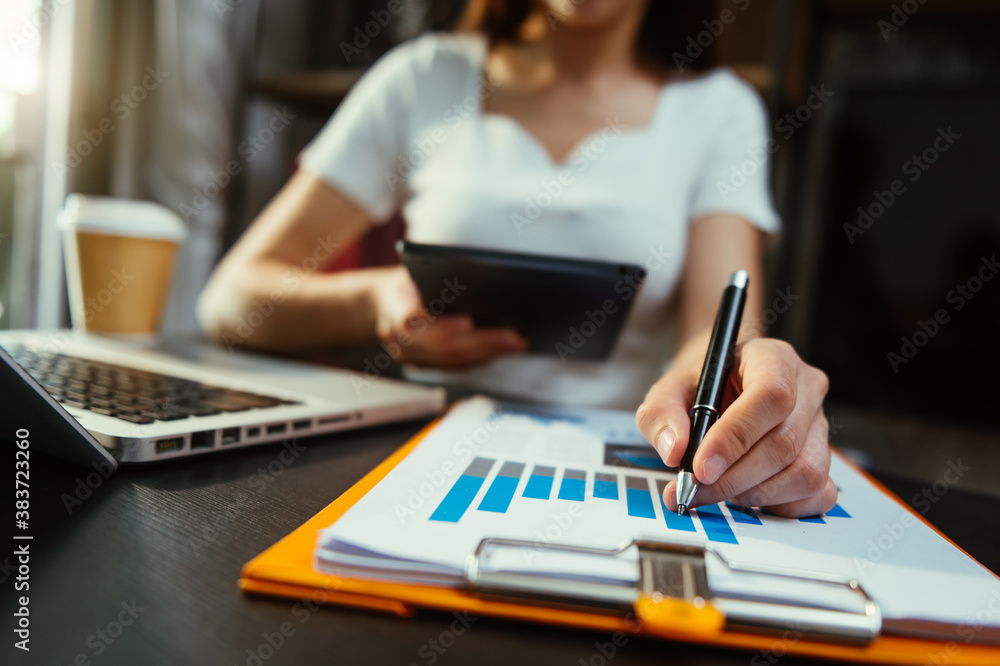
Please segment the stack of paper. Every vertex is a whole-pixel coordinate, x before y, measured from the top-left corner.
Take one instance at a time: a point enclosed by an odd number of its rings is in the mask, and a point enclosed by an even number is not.
[[[882,609],[885,631],[967,641],[1000,641],[1000,581],[885,494],[836,455],[830,472],[841,491],[837,506],[823,517],[787,519],[723,503],[696,509],[684,517],[666,510],[660,495],[673,475],[636,430],[632,413],[597,410],[526,410],[476,397],[455,407],[411,454],[329,528],[321,532],[316,552],[317,567],[343,575],[457,587],[464,584],[466,563],[485,537],[508,538],[526,542],[504,565],[507,570],[634,588],[638,577],[637,552],[627,550],[612,564],[549,551],[549,544],[615,549],[639,537],[710,545],[730,561],[794,571],[813,571],[857,579]],[[709,583],[715,593],[752,599],[765,593],[752,579],[733,577],[724,565],[709,558]],[[833,598],[821,601],[828,606],[840,603]]]

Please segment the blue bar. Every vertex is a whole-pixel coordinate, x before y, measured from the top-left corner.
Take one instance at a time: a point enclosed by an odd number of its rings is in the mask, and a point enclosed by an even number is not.
[[[505,462],[479,505],[477,510],[501,513],[505,513],[508,508],[516,490],[525,466],[521,463]]]
[[[476,457],[451,488],[429,519],[433,521],[450,522],[458,522],[471,503],[482,486],[495,461],[496,460]]]
[[[699,507],[695,510],[705,530],[709,540],[719,542],[737,544],[738,542],[726,518],[717,504],[713,504]]]
[[[617,479],[615,475],[604,473],[596,473],[595,476],[593,495],[596,498],[615,500],[619,499]]]
[[[552,467],[538,466],[536,465],[522,493],[522,497],[538,499],[549,500],[552,488],[555,469]]]
[[[730,511],[734,522],[745,524],[764,525],[752,507],[745,507],[733,504],[727,501],[726,504]]]
[[[667,526],[670,529],[692,532],[697,531],[692,518],[690,512],[683,515],[679,515],[675,512],[668,509],[663,500],[663,491],[666,485],[666,481],[658,480],[657,483],[660,499],[661,506]]]
[[[632,488],[626,488],[628,515],[635,517],[639,517],[655,519],[655,513],[649,492],[637,490]]]
[[[820,516],[811,516],[813,517],[799,518],[800,522],[815,523],[824,524],[827,522]]]
[[[567,469],[564,473],[563,479],[559,490],[558,499],[584,502],[585,496],[586,473],[582,471]]]
[[[636,467],[641,468],[657,470],[665,470],[669,469],[659,457],[638,455],[623,453],[617,453],[617,456],[625,462],[630,463]]]
[[[655,519],[655,512],[647,480],[642,477],[626,477],[626,494],[628,515],[635,517],[639,517]]]
[[[673,529],[691,532],[697,531],[690,513],[683,515],[679,515],[675,512],[668,509],[661,498],[661,506],[663,510],[666,524],[669,529]]]
[[[483,478],[462,474],[431,516],[429,520],[447,522],[458,522],[470,505],[484,482]]]
[[[833,508],[826,512],[826,517],[836,517],[851,518],[851,515],[838,504],[835,504]]]

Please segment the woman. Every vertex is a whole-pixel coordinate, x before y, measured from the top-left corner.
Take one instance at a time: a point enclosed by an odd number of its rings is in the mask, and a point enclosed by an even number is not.
[[[730,181],[732,170],[763,149],[767,139],[766,115],[753,91],[726,70],[697,75],[678,71],[672,54],[705,27],[681,21],[682,3],[635,0],[484,0],[472,3],[466,21],[479,32],[425,36],[390,52],[362,79],[322,133],[303,153],[299,170],[217,268],[199,303],[205,330],[222,340],[261,299],[281,303],[245,343],[264,349],[293,349],[380,339],[407,365],[438,369],[437,377],[485,390],[566,403],[638,407],[637,424],[668,465],[677,465],[687,444],[690,406],[720,294],[729,272],[745,267],[751,278],[746,313],[761,312],[761,255],[765,234],[778,229],[763,168],[743,181]],[[399,209],[406,215],[409,240],[645,264],[650,271],[610,360],[598,363],[525,355],[525,341],[512,330],[477,329],[464,317],[432,317],[422,309],[414,286],[401,266],[312,276],[291,288],[282,278],[311,258],[319,245],[346,244]],[[823,512],[834,505],[838,492],[829,477],[828,426],[821,407],[827,386],[825,374],[805,364],[787,343],[755,337],[749,314],[737,352],[730,405],[701,445],[693,468],[702,485],[696,504],[729,500],[793,517]],[[664,492],[668,508],[676,508],[672,483]]]

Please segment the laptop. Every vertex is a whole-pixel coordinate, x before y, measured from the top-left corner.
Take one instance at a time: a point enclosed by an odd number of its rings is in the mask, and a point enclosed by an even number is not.
[[[233,352],[196,340],[167,340],[154,348],[138,348],[111,339],[64,331],[0,331],[0,440],[29,440],[31,448],[83,465],[153,462],[434,415],[442,412],[447,397],[443,389],[242,352]]]

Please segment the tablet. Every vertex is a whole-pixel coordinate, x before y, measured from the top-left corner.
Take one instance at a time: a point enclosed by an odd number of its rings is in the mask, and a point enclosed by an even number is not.
[[[398,247],[403,262],[415,283],[427,310],[433,316],[462,314],[470,316],[478,327],[508,327],[516,330],[530,342],[529,353],[557,356],[563,360],[602,360],[610,354],[646,274],[645,270],[638,265],[496,251],[464,247],[429,245],[401,241]]]

